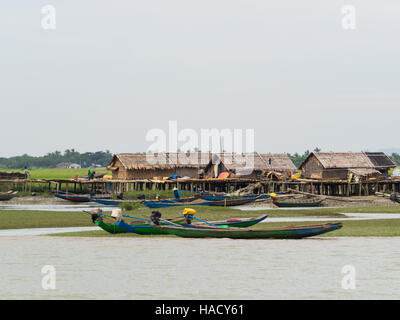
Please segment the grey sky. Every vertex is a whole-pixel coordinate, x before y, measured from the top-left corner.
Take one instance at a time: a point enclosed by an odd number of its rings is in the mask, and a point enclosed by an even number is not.
[[[3,0],[0,5],[0,70],[1,142],[0,157],[26,153],[34,155],[70,148],[83,152],[109,149],[113,152],[142,152],[151,144],[145,141],[146,132],[153,128],[168,129],[168,120],[178,120],[179,128],[231,128],[254,128],[256,150],[260,152],[300,152],[317,146],[326,151],[353,151],[399,147],[398,128],[400,112],[400,94],[399,90],[400,60],[400,3],[394,0],[378,1],[300,1],[204,0],[200,1],[180,0],[49,1],[23,0]],[[53,4],[57,11],[57,30],[41,29],[41,6]],[[343,30],[341,7],[348,4],[356,7],[357,30]]]

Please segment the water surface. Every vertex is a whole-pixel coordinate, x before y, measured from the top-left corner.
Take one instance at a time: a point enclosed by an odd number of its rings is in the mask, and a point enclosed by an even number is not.
[[[314,238],[299,240],[247,240],[213,239],[151,238],[68,238],[25,236],[3,236],[0,241],[0,271],[0,299],[400,299],[400,256],[399,252],[400,238]],[[56,269],[56,290],[44,290],[41,286],[42,277],[41,270],[44,265],[53,265]],[[344,265],[353,265],[356,271],[356,289],[344,290],[341,285],[343,275],[341,271]]]

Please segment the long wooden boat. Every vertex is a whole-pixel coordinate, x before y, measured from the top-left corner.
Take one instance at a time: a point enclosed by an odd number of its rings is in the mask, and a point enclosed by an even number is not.
[[[219,200],[232,199],[235,199],[228,195],[227,196],[209,195],[204,195],[203,194],[202,199],[207,200],[215,201]],[[258,198],[259,199],[266,199],[270,197],[270,196],[266,194],[264,195],[250,194],[252,195],[245,195],[241,196],[241,198],[246,199]]]
[[[91,201],[98,203],[103,205],[118,206],[123,203],[129,203],[140,202],[151,208],[156,208],[167,207],[169,203],[170,204],[174,204],[177,203],[180,205],[186,205],[198,199],[198,197],[189,197],[191,198],[173,199],[167,199],[158,201],[154,200],[133,200],[111,199],[98,199],[100,198],[91,199]]]
[[[236,206],[250,203],[262,198],[263,196],[264,195],[259,195],[259,196],[247,198],[231,199],[226,199],[212,202],[209,204],[207,205],[214,206]]]
[[[10,200],[16,196],[18,192],[19,191],[11,191],[4,193],[0,193],[0,201],[6,201]]]
[[[313,201],[295,202],[283,202],[276,200],[273,201],[273,205],[274,204],[279,207],[286,207],[284,208],[291,207],[315,207],[320,206],[324,199],[319,199],[321,200]]]
[[[154,225],[149,223],[135,222],[136,221],[129,222],[123,221],[116,221],[116,225],[121,228],[125,229],[126,231],[136,233],[142,235],[151,235],[170,234],[162,229],[152,227]],[[262,221],[268,217],[268,215],[262,215],[255,218],[229,219],[222,221],[208,222],[216,226],[230,227],[241,228],[246,228],[254,225]],[[211,226],[204,222],[194,223],[190,225],[185,224],[185,219],[180,219],[169,219],[163,221],[167,221],[182,225],[188,228],[207,228]],[[168,222],[162,222],[160,223],[166,225]]]
[[[190,202],[191,205],[195,205],[218,206],[236,206],[245,204],[250,203],[262,198],[264,195],[259,195],[255,197],[242,198],[234,199],[227,199],[210,201],[202,200],[198,200]],[[161,200],[163,201],[142,201],[143,204],[150,208],[160,208],[176,206],[183,206],[188,204],[188,203],[181,201]]]
[[[109,196],[96,196],[92,198],[91,197],[90,195],[80,195],[76,194],[58,193],[53,193],[53,195],[54,197],[73,202],[89,202],[96,199],[103,199],[101,200],[111,199],[111,197]]]
[[[154,225],[154,227],[169,233],[180,237],[193,238],[221,238],[244,239],[299,239],[319,235],[342,228],[342,223],[326,223],[326,224],[284,227],[260,229],[238,228],[220,228],[216,227],[200,228],[191,228],[166,225]]]

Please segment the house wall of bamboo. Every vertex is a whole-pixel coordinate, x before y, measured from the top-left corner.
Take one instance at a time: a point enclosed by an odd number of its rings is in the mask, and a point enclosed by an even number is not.
[[[323,174],[324,168],[322,165],[314,155],[312,155],[308,160],[308,161],[304,163],[301,169],[302,171],[302,177],[307,178],[317,179],[321,179],[323,178]]]

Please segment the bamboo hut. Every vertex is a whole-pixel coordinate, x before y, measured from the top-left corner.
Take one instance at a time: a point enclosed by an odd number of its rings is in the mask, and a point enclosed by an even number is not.
[[[174,175],[181,177],[198,178],[201,173],[201,170],[206,166],[210,159],[210,155],[200,153],[196,152],[197,153],[170,153],[148,154],[131,153],[119,154],[114,154],[107,168],[112,171],[112,180],[129,180],[152,179],[159,180],[168,178]]]
[[[387,174],[389,169],[395,167],[395,164],[384,153],[348,152],[313,152],[306,158],[300,166],[303,178],[318,179],[328,179],[345,180],[355,176],[359,180],[372,178],[377,179],[384,178],[383,175]]]
[[[297,169],[287,154],[266,154],[252,153],[244,154],[222,153],[214,154],[212,158],[205,169],[205,176],[208,178],[217,178],[221,176],[221,174],[226,173],[223,177],[233,177],[253,179],[264,178],[271,176],[280,179],[287,177],[288,173],[292,174]]]

